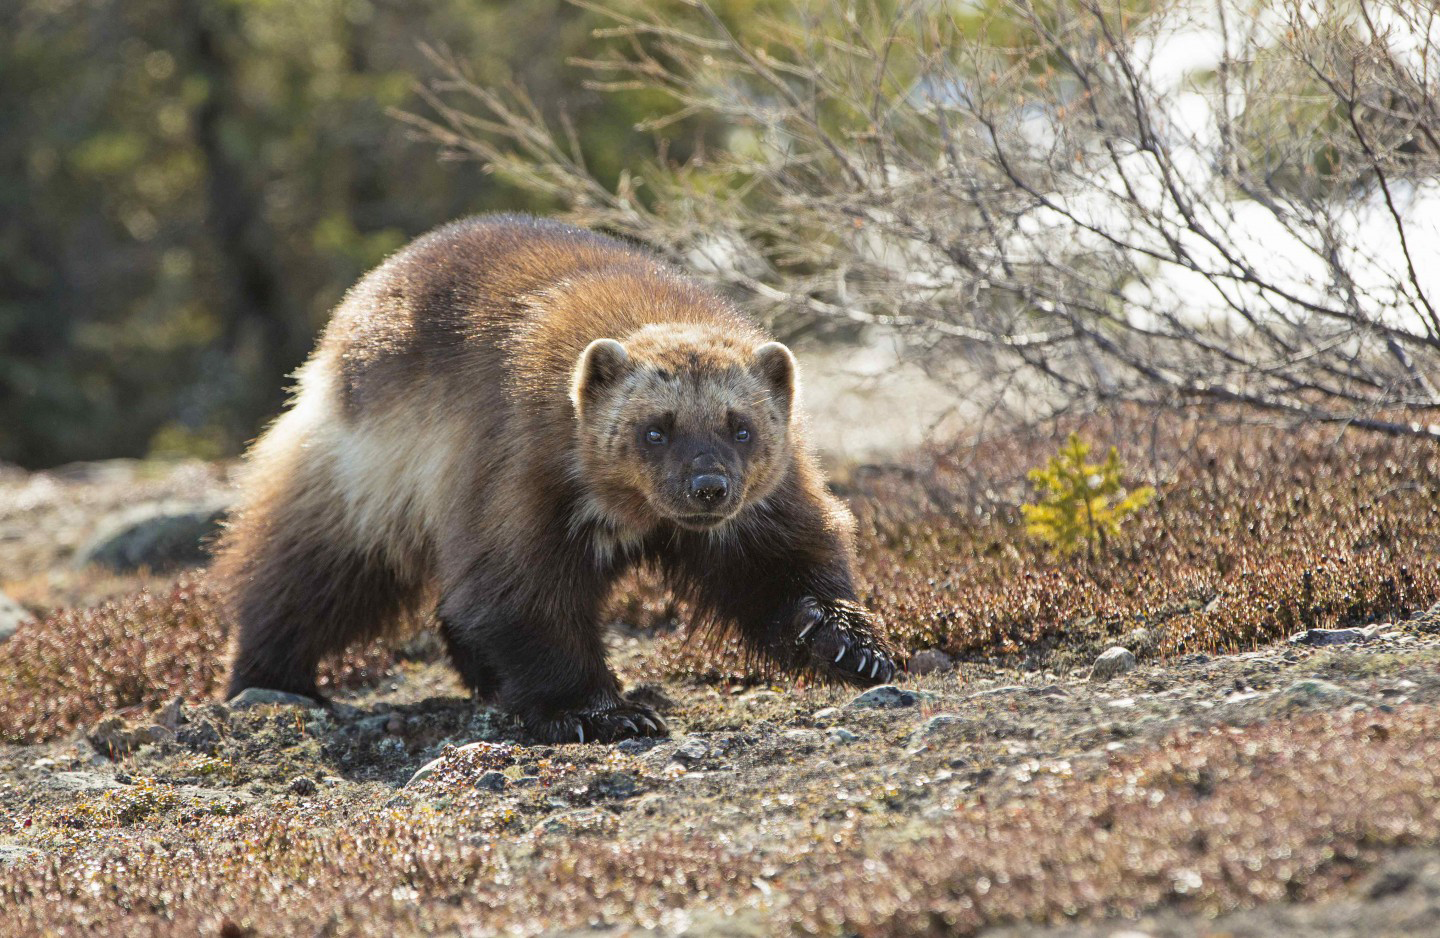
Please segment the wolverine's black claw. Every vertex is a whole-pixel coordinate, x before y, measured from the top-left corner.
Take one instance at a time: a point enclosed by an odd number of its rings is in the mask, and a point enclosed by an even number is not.
[[[638,736],[667,736],[669,731],[662,718],[651,709],[643,705],[626,702],[606,709],[575,712],[550,720],[527,721],[528,730],[539,740],[549,743],[607,743]]]

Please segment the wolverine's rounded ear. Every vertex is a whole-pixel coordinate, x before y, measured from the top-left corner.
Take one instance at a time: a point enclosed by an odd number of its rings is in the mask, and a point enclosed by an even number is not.
[[[797,366],[793,355],[785,345],[777,341],[771,341],[758,346],[754,351],[756,371],[763,377],[785,409],[788,415],[793,403],[796,386]]]
[[[580,355],[572,377],[571,398],[578,412],[582,410],[587,399],[597,391],[614,382],[622,376],[628,363],[628,352],[620,342],[609,338],[593,340]]]

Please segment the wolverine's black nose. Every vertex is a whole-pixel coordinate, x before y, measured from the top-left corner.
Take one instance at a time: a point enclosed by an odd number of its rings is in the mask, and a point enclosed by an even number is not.
[[[728,495],[728,482],[725,476],[712,473],[702,473],[692,477],[689,484],[689,496],[703,502],[712,503],[723,500]]]

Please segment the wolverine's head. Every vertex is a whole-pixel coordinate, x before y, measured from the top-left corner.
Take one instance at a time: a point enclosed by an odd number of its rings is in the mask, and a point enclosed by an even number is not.
[[[645,327],[620,340],[605,337],[591,342],[575,364],[571,394],[579,426],[581,481],[600,509],[610,518],[638,527],[650,527],[658,517],[690,530],[713,529],[774,490],[784,473],[790,455],[790,425],[796,389],[795,359],[779,342],[752,343],[709,326],[662,324]]]

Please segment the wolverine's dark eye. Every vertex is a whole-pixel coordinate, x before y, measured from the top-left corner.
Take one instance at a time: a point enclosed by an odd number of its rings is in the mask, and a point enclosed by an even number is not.
[[[662,445],[666,443],[668,438],[665,432],[657,427],[652,427],[646,433],[645,437],[648,443],[655,445]]]
[[[751,439],[751,434],[748,428],[740,427],[735,432],[735,440],[742,443],[747,442]]]

